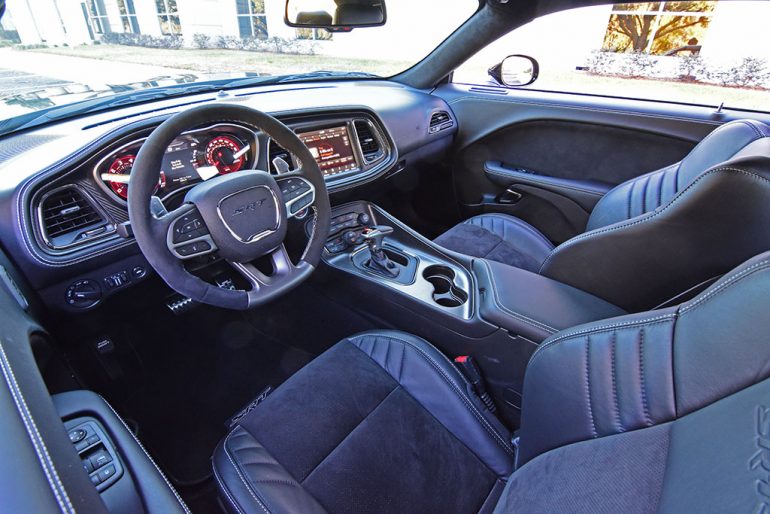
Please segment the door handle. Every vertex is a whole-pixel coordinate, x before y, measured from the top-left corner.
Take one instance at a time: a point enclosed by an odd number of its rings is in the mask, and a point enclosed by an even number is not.
[[[497,196],[497,203],[504,204],[514,204],[518,202],[523,196],[522,194],[513,189],[513,186],[509,186],[506,191]]]

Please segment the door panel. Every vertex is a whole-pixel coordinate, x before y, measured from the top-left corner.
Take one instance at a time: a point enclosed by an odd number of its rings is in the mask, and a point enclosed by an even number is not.
[[[590,212],[604,193],[619,183],[679,161],[706,135],[722,123],[741,117],[740,113],[715,112],[712,108],[657,102],[534,91],[446,84],[434,92],[449,103],[458,122],[459,129],[455,143],[453,178],[457,200],[465,217],[485,212],[499,212],[518,216],[538,228],[555,243],[559,243],[583,231]],[[751,114],[753,118],[762,119],[768,116]]]

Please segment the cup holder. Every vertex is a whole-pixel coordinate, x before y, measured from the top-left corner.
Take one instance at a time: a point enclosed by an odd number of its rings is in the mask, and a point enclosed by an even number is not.
[[[445,307],[458,307],[466,303],[468,299],[468,293],[460,288],[454,283],[455,273],[451,268],[439,265],[433,265],[426,268],[423,273],[423,277],[433,286],[434,290],[432,294],[433,300],[438,304]]]

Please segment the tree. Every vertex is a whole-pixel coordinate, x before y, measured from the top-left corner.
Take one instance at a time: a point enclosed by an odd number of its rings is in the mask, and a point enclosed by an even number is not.
[[[613,10],[623,12],[623,14],[611,14],[603,46],[607,50],[618,52],[649,52],[655,54],[661,54],[684,45],[690,40],[704,32],[710,21],[710,17],[701,13],[713,12],[714,2],[700,1],[698,2],[669,2],[664,4],[662,11],[660,2],[651,2],[632,4],[617,4]],[[666,14],[673,13],[694,13],[694,16],[686,16]]]

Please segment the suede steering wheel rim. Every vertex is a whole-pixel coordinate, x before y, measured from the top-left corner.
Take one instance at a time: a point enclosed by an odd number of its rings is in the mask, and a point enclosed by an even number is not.
[[[323,174],[308,149],[291,129],[275,118],[263,112],[241,105],[216,103],[192,108],[173,115],[156,128],[141,146],[133,165],[129,180],[128,213],[136,241],[148,262],[171,288],[195,301],[223,308],[243,310],[263,304],[284,294],[306,280],[319,263],[329,229],[331,208]],[[166,148],[179,135],[196,127],[221,122],[236,123],[264,133],[297,158],[301,165],[299,169],[275,177],[264,170],[245,170],[212,178],[201,182],[188,191],[181,206],[168,213],[154,194]],[[193,275],[183,266],[186,259],[217,252],[251,285],[249,290],[235,290],[220,288]],[[293,263],[284,244],[289,219],[306,208],[312,213],[313,228],[307,245],[298,263]],[[265,255],[270,257],[274,273],[266,275],[251,262]],[[299,192],[286,199],[280,184],[296,186]],[[303,208],[295,208],[300,201]]]

